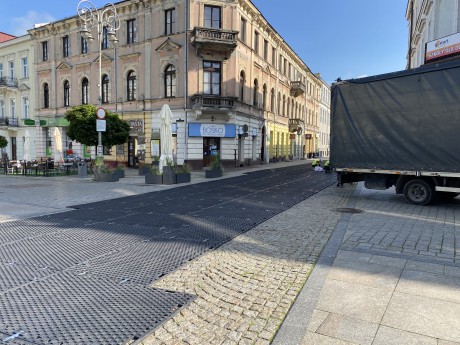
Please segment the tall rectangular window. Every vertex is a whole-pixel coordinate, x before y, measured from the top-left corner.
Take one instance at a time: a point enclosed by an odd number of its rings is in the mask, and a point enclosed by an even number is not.
[[[6,117],[5,110],[5,104],[4,100],[0,100],[0,118],[4,118]]]
[[[203,90],[204,94],[220,95],[221,79],[221,62],[203,61],[204,77],[203,86]]]
[[[132,19],[127,21],[127,44],[131,44],[135,42],[136,42],[136,32],[135,19]]]
[[[174,32],[175,28],[176,17],[176,13],[175,9],[169,9],[165,11],[165,35],[170,35]]]
[[[108,49],[109,47],[108,32],[108,28],[109,27],[105,26],[103,28],[102,36],[101,49]]]
[[[254,33],[254,49],[257,54],[259,53],[259,34],[256,30]]]
[[[204,5],[204,27],[209,28],[221,29],[221,7],[211,6]]]
[[[264,40],[264,57],[265,61],[268,61],[268,47],[269,45],[267,40]]]
[[[84,54],[88,53],[88,40],[86,38],[82,37],[81,38],[81,53]]]
[[[14,61],[9,61],[9,76],[12,80],[15,76],[14,71]]]
[[[28,78],[28,58],[26,57],[22,58],[21,57],[21,62],[22,78]]]
[[[23,114],[24,118],[29,118],[29,101],[28,97],[23,97]]]
[[[240,38],[242,42],[246,43],[246,30],[247,22],[246,20],[242,18],[241,21],[240,34]]]
[[[66,36],[62,37],[63,57],[69,57],[70,53],[70,43],[69,36]]]
[[[49,42],[46,41],[42,42],[42,61],[48,61],[48,43]]]
[[[272,66],[276,66],[276,48],[272,47],[272,57],[271,55],[272,61]]]
[[[0,63],[0,78],[3,78],[4,76],[4,70],[3,63]]]
[[[16,109],[15,105],[16,105],[15,99],[10,99],[10,117],[12,118],[16,118]]]

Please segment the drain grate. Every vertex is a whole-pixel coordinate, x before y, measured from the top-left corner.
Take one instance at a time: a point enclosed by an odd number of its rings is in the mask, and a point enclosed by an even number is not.
[[[359,209],[353,208],[337,208],[332,210],[333,211],[341,213],[349,213],[354,214],[363,213],[364,211]]]

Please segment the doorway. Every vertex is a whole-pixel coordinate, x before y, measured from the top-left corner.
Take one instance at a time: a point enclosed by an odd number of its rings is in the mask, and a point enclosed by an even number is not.
[[[137,150],[137,138],[135,137],[129,137],[128,146],[128,167],[137,167],[137,158],[136,154]]]
[[[213,156],[218,155],[220,152],[220,138],[208,137],[204,137],[203,140],[203,167],[207,166],[211,163]]]
[[[16,137],[11,137],[11,159],[13,160],[17,160],[17,146]]]
[[[265,158],[266,152],[265,148],[266,134],[266,129],[264,125],[262,128],[261,140],[260,155],[260,157],[261,163],[265,163]]]

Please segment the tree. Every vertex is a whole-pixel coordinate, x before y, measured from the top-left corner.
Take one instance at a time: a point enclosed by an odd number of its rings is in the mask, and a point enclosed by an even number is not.
[[[0,136],[0,147],[1,149],[5,148],[8,144],[8,140],[3,136]]]
[[[96,107],[92,105],[82,105],[74,107],[66,112],[65,117],[70,123],[67,129],[67,134],[69,138],[87,146],[98,146],[98,133],[96,130],[96,122],[97,118],[96,113]],[[126,143],[129,137],[130,127],[128,122],[119,118],[118,115],[110,112],[106,112],[106,132],[102,132],[102,145],[110,147]]]

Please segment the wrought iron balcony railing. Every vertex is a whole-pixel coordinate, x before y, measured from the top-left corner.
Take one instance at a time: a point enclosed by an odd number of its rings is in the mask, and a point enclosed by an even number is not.
[[[300,81],[292,81],[291,84],[291,95],[295,97],[299,96],[305,93],[306,92],[306,88],[305,84]]]
[[[0,87],[4,86],[7,87],[18,88],[18,82],[16,78],[6,77],[1,77],[0,80]]]
[[[191,97],[192,105],[194,109],[207,108],[218,108],[231,109],[235,106],[235,102],[237,99],[237,97],[227,97],[212,95],[195,94]]]

